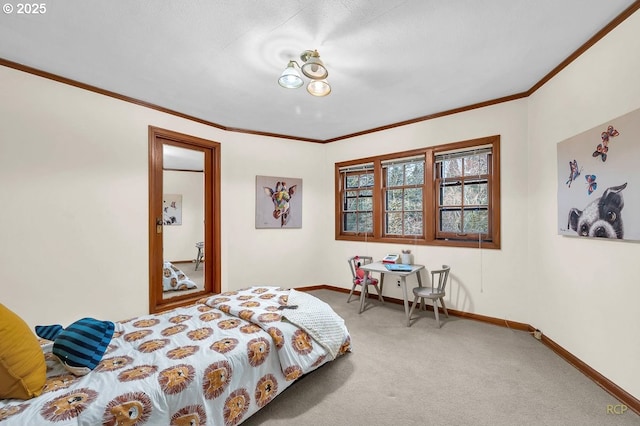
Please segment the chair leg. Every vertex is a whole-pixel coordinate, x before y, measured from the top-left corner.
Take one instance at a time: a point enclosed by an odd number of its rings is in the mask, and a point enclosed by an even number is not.
[[[434,299],[433,301],[433,305],[435,316],[436,321],[438,326],[438,328],[440,328],[439,311],[439,309],[437,305],[437,299]]]
[[[349,295],[347,302],[348,303],[349,303],[355,289],[356,285],[354,284],[352,287],[350,292]]]
[[[360,307],[359,313],[363,313],[362,312],[364,309],[366,303],[367,293],[367,288],[368,286],[363,284],[362,286],[361,284]]]
[[[442,305],[444,312],[447,317],[449,317],[447,309],[443,298],[440,298],[440,301]]]
[[[417,295],[414,299],[414,300],[409,313],[409,320],[411,319],[414,309],[418,301],[418,297]],[[422,301],[421,302],[422,304]]]

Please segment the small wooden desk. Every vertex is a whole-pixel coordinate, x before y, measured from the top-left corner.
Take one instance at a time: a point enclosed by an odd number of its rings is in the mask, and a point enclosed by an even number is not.
[[[401,285],[403,292],[405,314],[407,321],[407,326],[410,326],[409,309],[409,303],[406,282],[406,277],[413,274],[416,275],[419,286],[422,286],[421,276],[420,271],[426,267],[423,265],[411,265],[411,270],[406,272],[402,271],[391,271],[386,268],[384,263],[379,261],[368,264],[361,265],[360,269],[364,271],[365,275],[364,280],[368,280],[368,275],[372,272],[381,273],[380,292],[382,293],[385,275],[392,275],[400,277]],[[362,289],[360,297],[360,311],[362,311],[364,307],[365,293],[364,289]]]

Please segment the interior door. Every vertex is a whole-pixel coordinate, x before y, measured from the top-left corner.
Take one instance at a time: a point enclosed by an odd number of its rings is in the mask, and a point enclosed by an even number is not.
[[[156,312],[190,304],[201,298],[221,291],[220,275],[220,144],[215,142],[149,126],[149,133],[149,308],[150,312]],[[165,241],[176,241],[165,238],[165,234],[174,230],[167,227],[176,225],[176,215],[167,215],[165,200],[166,193],[164,183],[166,172],[165,162],[169,163],[168,152],[180,154],[183,159],[190,159],[182,166],[172,165],[169,169],[173,172],[195,173],[202,174],[195,178],[201,180],[200,190],[187,189],[191,199],[200,191],[202,200],[196,200],[201,212],[202,223],[190,223],[189,225],[201,229],[204,254],[202,266],[202,287],[184,292],[164,291],[163,278],[164,263],[166,254],[171,251],[165,249]],[[196,244],[200,240],[191,234],[192,241],[182,242],[193,246],[193,260],[197,254]],[[184,267],[187,277],[192,267]],[[171,194],[171,196],[182,196],[182,194]],[[193,159],[197,160],[194,167]]]

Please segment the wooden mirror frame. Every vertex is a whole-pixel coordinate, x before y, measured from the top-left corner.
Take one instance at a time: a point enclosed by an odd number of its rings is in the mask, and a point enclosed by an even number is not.
[[[220,239],[220,143],[183,134],[155,127],[149,125],[149,286],[149,313],[155,313],[191,304],[200,299],[221,292]],[[157,233],[157,220],[162,217],[163,185],[163,144],[166,144],[204,152],[204,239],[205,245],[204,290],[165,299],[162,291],[163,263],[163,232]]]

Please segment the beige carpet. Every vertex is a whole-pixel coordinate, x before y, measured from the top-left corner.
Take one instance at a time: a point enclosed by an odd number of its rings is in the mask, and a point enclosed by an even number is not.
[[[329,290],[318,290],[311,293],[330,304],[345,320],[353,341],[353,352],[319,368],[294,384],[263,409],[245,421],[242,425],[299,425],[303,426],[354,425],[632,425],[640,425],[640,417],[630,410],[621,415],[608,413],[608,405],[620,404],[616,399],[533,337],[529,333],[460,318],[444,318],[442,328],[437,329],[432,311],[414,313],[419,319],[410,327],[406,327],[403,306],[371,300],[366,311],[358,315],[358,300],[346,303],[347,295]]]

